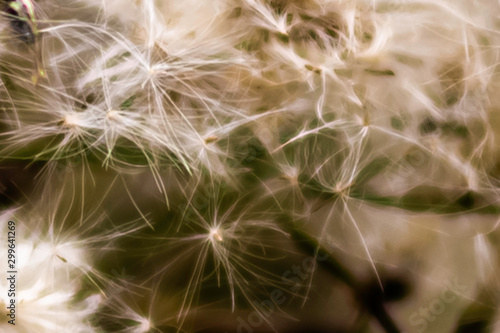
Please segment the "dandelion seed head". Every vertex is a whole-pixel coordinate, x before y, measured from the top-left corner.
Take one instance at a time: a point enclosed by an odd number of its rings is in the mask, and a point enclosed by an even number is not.
[[[120,114],[119,111],[111,109],[109,110],[108,110],[106,114],[106,118],[109,120],[116,120],[120,118]]]
[[[80,127],[82,124],[82,120],[81,116],[77,113],[69,113],[65,115],[62,120],[62,125],[65,127],[73,128]]]
[[[88,321],[88,317],[97,310],[100,302],[100,296],[96,295],[87,298],[81,301],[75,302],[75,296],[81,285],[81,280],[84,275],[81,249],[75,249],[69,244],[54,245],[49,242],[40,241],[35,237],[17,238],[18,269],[23,273],[18,276],[17,289],[17,305],[19,313],[23,313],[23,320],[16,323],[15,332],[53,331],[94,332],[93,328]],[[9,333],[13,331],[9,324],[0,320],[0,331]],[[2,292],[0,303],[6,303],[7,292]],[[3,280],[0,284],[0,290],[9,289]],[[25,234],[24,229],[20,234]]]
[[[153,64],[149,66],[149,70],[148,70],[150,77],[157,76],[155,75],[160,75],[171,69],[171,66],[166,62],[162,61]]]
[[[282,177],[290,182],[292,186],[296,187],[298,184],[299,171],[298,167],[286,164],[282,164],[284,165],[280,165],[280,167],[282,171],[283,172]]]
[[[140,324],[137,328],[137,333],[148,333],[152,326],[150,320],[149,320],[146,318],[141,318]]]
[[[76,266],[82,268],[88,265],[86,259],[85,250],[71,243],[65,243],[61,244],[54,244],[52,250],[52,258],[56,258],[63,262],[64,264],[68,263]]]
[[[207,145],[211,143],[216,142],[219,138],[217,136],[213,135],[206,137],[204,140],[205,145]]]
[[[19,232],[18,251],[20,273],[19,294],[22,322],[18,332],[93,332],[88,315],[96,312],[102,300],[98,294],[81,301],[91,283],[104,294],[110,313],[97,313],[117,325],[116,332],[133,333],[160,331],[164,322],[180,331],[199,331],[194,317],[213,304],[200,304],[221,297],[221,307],[230,303],[232,312],[245,301],[266,321],[266,315],[254,302],[278,287],[289,293],[281,275],[295,256],[295,228],[304,229],[314,242],[369,261],[375,273],[384,262],[377,256],[381,234],[390,235],[378,220],[397,221],[402,230],[409,226],[402,212],[410,201],[427,210],[446,208],[471,209],[498,201],[498,161],[495,128],[496,98],[499,55],[496,10],[482,9],[474,1],[430,0],[401,1],[255,0],[202,2],[198,0],[174,1],[134,0],[135,6],[124,0],[57,1],[51,6],[39,0],[36,10],[43,67],[33,68],[32,52],[23,52],[19,39],[10,36],[7,19],[0,23],[4,34],[1,43],[0,107],[7,148],[3,155],[8,161],[11,150],[62,165],[50,171],[58,177],[75,161],[92,171],[90,177],[70,177],[81,187],[57,191],[79,208],[77,213],[56,213],[52,203],[27,215],[53,215],[48,227],[43,219],[19,219],[26,227],[44,226],[30,235]],[[99,210],[109,214],[112,231],[102,231],[108,224],[89,216],[87,182],[100,190],[107,186],[95,169],[109,164],[121,173],[122,166],[134,174],[135,184],[125,188],[136,209],[153,230],[135,251],[144,269],[131,281],[125,277],[111,277],[102,265],[93,265],[93,256],[133,229],[117,230],[125,213],[115,208],[122,200]],[[187,204],[181,215],[169,214],[177,225],[149,224],[160,215],[140,173],[149,166],[156,186],[165,197],[180,185]],[[495,280],[496,235],[477,235],[473,241],[479,274],[484,282]],[[5,281],[0,281],[0,332],[14,332],[5,322]],[[430,114],[438,130],[418,132],[421,114]],[[292,301],[275,308],[269,322],[293,306]],[[378,215],[375,205],[391,205],[399,212]],[[165,164],[184,167],[186,174],[165,173]],[[409,146],[418,148],[421,154],[412,154],[404,164],[401,156]],[[307,282],[314,292],[304,298],[313,302],[317,286],[312,277]],[[116,242],[126,253],[130,242]],[[122,283],[128,298],[114,287]],[[411,248],[421,247],[411,234]],[[182,187],[181,181],[194,175],[193,180]],[[134,197],[148,191],[148,195],[135,202]],[[222,188],[219,183],[242,185]],[[110,200],[95,196],[106,206]],[[491,152],[491,162],[481,158]],[[165,293],[168,288],[176,289],[172,295]],[[466,128],[459,131],[452,121]],[[141,300],[147,288],[151,295]],[[455,198],[466,192],[465,200]],[[291,217],[294,223],[281,223]]]
[[[352,185],[351,183],[345,183],[341,181],[339,181],[334,185],[333,190],[335,193],[342,194],[346,194],[346,193]]]
[[[218,242],[222,242],[223,240],[222,233],[222,229],[221,231],[220,226],[214,226],[216,227],[211,227],[209,230],[209,240],[213,243]]]

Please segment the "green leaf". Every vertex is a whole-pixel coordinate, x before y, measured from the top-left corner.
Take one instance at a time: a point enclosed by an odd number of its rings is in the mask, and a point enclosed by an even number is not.
[[[375,159],[365,167],[361,170],[356,178],[354,186],[357,187],[361,187],[381,172],[384,171],[391,161],[388,157],[380,157]]]
[[[133,103],[136,98],[135,94],[122,103],[120,107],[121,110],[127,110],[131,107]]]

